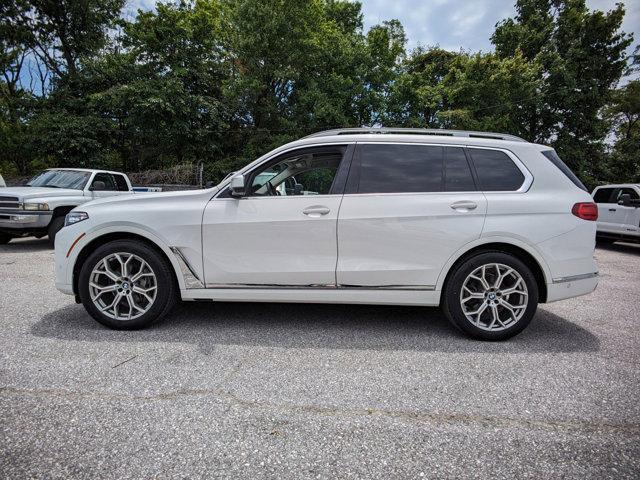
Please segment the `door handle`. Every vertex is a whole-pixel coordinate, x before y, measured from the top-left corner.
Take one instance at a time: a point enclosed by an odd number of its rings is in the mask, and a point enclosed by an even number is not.
[[[611,212],[616,212],[616,210],[614,207],[613,209],[611,208],[608,210]]]
[[[477,204],[475,202],[471,201],[458,201],[450,205],[451,208],[457,211],[465,212],[468,211],[473,210],[477,208]]]
[[[316,205],[315,206],[311,206],[304,209],[302,212],[304,214],[311,217],[319,217],[328,214],[330,211],[329,207]]]

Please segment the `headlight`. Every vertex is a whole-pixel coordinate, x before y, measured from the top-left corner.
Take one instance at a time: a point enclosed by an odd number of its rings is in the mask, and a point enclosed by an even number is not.
[[[67,226],[72,225],[85,220],[89,218],[89,216],[86,212],[78,211],[73,211],[69,213],[68,213],[65,218],[65,226]]]
[[[50,206],[46,203],[24,203],[23,205],[23,209],[25,210],[34,211],[48,211]]]

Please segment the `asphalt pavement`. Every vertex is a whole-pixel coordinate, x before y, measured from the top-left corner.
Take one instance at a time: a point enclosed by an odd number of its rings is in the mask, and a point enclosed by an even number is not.
[[[588,296],[541,306],[528,329],[508,342],[488,343],[466,339],[434,308],[240,303],[181,304],[163,323],[145,331],[115,332],[100,326],[71,298],[56,291],[53,282],[53,254],[44,240],[28,239],[0,246],[0,478],[278,478],[536,478],[640,478],[640,246],[618,244],[595,251],[602,277],[597,291]]]

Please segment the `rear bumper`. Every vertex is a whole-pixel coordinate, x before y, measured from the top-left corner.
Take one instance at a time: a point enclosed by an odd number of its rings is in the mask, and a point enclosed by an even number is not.
[[[599,277],[597,272],[592,274],[579,275],[558,279],[554,279],[553,283],[547,285],[547,303],[553,302],[566,299],[588,294],[594,291],[598,284]]]

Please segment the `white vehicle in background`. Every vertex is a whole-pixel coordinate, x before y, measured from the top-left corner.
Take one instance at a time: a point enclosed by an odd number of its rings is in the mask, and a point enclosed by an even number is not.
[[[1,174],[0,177],[0,188],[2,187],[6,187],[6,184]]]
[[[0,244],[7,244],[12,238],[28,236],[43,237],[48,235],[52,245],[58,232],[63,227],[66,214],[79,205],[95,199],[133,193],[132,187],[128,177],[123,173],[103,170],[55,168],[46,170],[36,175],[24,187],[8,187],[0,188]]]
[[[70,212],[55,242],[56,286],[60,291],[74,296],[97,321],[114,329],[144,328],[166,314],[178,300],[383,304],[441,306],[454,325],[475,338],[494,340],[509,338],[523,330],[531,320],[539,302],[551,302],[590,293],[597,287],[598,269],[593,259],[597,210],[589,193],[551,148],[507,135],[458,131],[373,128],[322,132],[274,149],[211,189],[98,200]]]
[[[598,207],[597,236],[598,241],[604,243],[617,241],[640,242],[640,184],[617,184],[615,185],[604,185],[595,188],[592,195]]]

